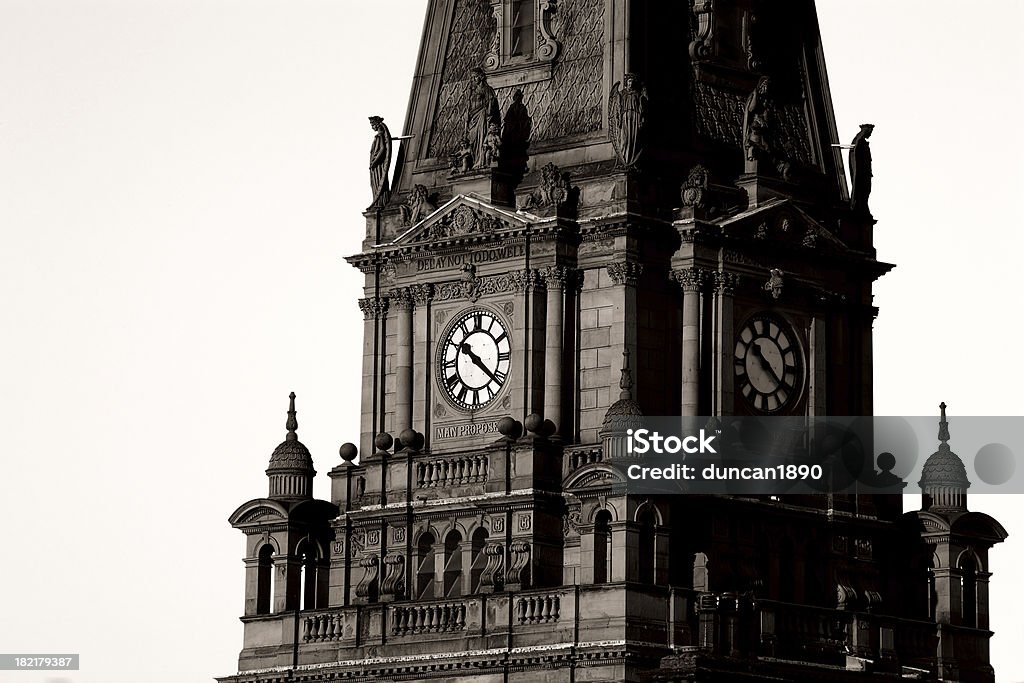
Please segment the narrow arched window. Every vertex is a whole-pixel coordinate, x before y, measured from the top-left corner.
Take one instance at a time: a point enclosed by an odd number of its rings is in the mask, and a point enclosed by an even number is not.
[[[510,56],[528,58],[533,57],[535,41],[535,20],[536,0],[517,0],[512,3],[511,39]]]
[[[606,509],[598,512],[595,517],[594,532],[593,571],[595,584],[601,584],[609,582],[611,574],[612,550],[611,515]]]
[[[432,599],[434,595],[434,558],[433,547],[435,543],[435,537],[429,532],[421,535],[417,544],[416,559],[416,593],[419,599]]]
[[[444,560],[443,593],[445,597],[457,597],[463,594],[462,538],[459,532],[452,530],[445,539]]]
[[[273,565],[274,547],[269,543],[262,546],[258,552],[256,610],[256,614],[270,614],[272,610],[272,605],[274,582],[274,569]]]
[[[308,542],[303,544],[299,552],[300,560],[300,610],[311,610],[320,607],[317,603],[318,583],[318,554],[313,546]]]
[[[488,537],[488,533],[484,528],[479,528],[472,534],[471,545],[470,593],[475,593],[479,592],[481,585],[482,574],[487,563],[487,559],[484,550],[487,544]]]
[[[648,505],[639,515],[637,521],[639,526],[638,541],[638,574],[637,579],[640,584],[654,585],[656,560],[655,551],[655,517],[652,509]]]
[[[966,554],[959,563],[961,573],[962,617],[964,626],[976,628],[978,623],[977,614],[977,567],[974,558]]]

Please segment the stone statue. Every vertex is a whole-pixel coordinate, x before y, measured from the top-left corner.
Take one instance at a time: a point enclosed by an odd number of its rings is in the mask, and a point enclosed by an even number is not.
[[[474,156],[474,150],[471,142],[468,137],[463,137],[460,141],[458,147],[450,156],[450,160],[452,175],[463,174],[470,172],[473,168]]]
[[[390,189],[388,180],[392,151],[392,137],[388,128],[380,116],[371,116],[369,120],[372,128],[376,133],[371,147],[369,164],[370,180],[373,200],[369,208],[382,208],[387,204],[390,198]]]
[[[849,155],[849,160],[851,176],[851,210],[859,214],[870,215],[868,200],[872,187],[872,160],[868,139],[873,132],[874,124],[862,124],[858,133],[852,142]]]
[[[766,76],[761,76],[754,90],[747,100],[744,112],[742,131],[747,173],[756,171],[756,161],[761,160],[768,160],[770,153],[769,137],[770,131],[767,102],[770,86],[770,79]]]
[[[500,113],[498,101],[495,92],[487,82],[486,76],[483,70],[475,67],[472,72],[472,82],[469,94],[469,104],[466,125],[466,137],[469,142],[475,167],[480,168],[487,166],[486,153],[487,138],[492,124],[497,124],[500,132]]]
[[[622,83],[616,82],[611,91],[609,99],[609,121],[613,146],[620,161],[627,170],[635,167],[643,151],[643,143],[642,136],[648,101],[647,93],[635,74],[628,73],[624,75]]]
[[[485,166],[497,166],[501,152],[501,131],[498,123],[493,122],[488,125],[488,133],[484,141],[484,154]]]
[[[422,184],[415,184],[405,204],[400,207],[404,225],[415,225],[435,211],[437,207],[430,201],[427,188]]]

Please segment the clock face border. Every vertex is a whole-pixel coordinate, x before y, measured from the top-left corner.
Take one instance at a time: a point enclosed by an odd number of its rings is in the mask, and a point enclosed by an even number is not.
[[[450,406],[463,413],[476,413],[494,405],[510,383],[512,363],[511,328],[505,318],[488,306],[477,305],[457,311],[446,325],[438,340],[434,365],[438,391]],[[452,340],[460,330],[470,330],[462,339],[481,334],[490,341],[482,340],[486,348],[476,357],[487,370],[462,353],[449,354],[449,350],[453,345]],[[460,364],[480,375],[473,387],[466,384],[460,371]],[[472,324],[467,328],[462,323],[473,320],[478,314],[493,320],[482,330]],[[496,391],[489,388],[495,381],[492,377],[488,378],[483,372],[499,373],[503,376]],[[469,401],[469,391],[478,395],[485,387],[489,394],[485,400]],[[453,368],[460,381],[454,387],[448,382]],[[456,395],[452,388],[465,387],[467,391],[462,400]]]
[[[805,355],[801,339],[794,325],[781,316],[773,313],[758,313],[748,317],[738,329],[733,348],[733,360],[735,391],[750,410],[761,415],[784,414],[800,403],[806,387]],[[770,340],[764,345],[758,345],[762,352],[755,356],[751,354],[752,348],[759,339]],[[744,340],[745,332],[750,334],[750,340]],[[788,343],[785,347],[781,342],[782,338]],[[793,381],[786,387],[791,376]],[[750,392],[743,391],[749,386]]]

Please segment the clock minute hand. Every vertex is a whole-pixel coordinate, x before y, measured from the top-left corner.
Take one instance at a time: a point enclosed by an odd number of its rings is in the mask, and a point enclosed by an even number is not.
[[[463,342],[460,347],[460,350],[468,356],[474,364],[486,373],[491,379],[496,381],[496,378],[491,370],[483,363],[482,359],[473,352],[471,345],[467,342]]]
[[[782,379],[779,377],[771,363],[765,356],[762,348],[755,341],[752,345],[756,351],[756,355],[760,361],[761,367],[769,371],[774,379],[780,384],[782,383]]]

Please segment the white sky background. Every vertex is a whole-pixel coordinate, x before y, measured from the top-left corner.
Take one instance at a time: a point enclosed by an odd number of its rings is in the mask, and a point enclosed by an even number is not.
[[[356,306],[361,280],[341,258],[358,250],[367,202],[368,114],[382,114],[396,134],[401,130],[423,18],[423,0],[162,0],[0,0],[0,432],[3,436],[0,514],[4,526],[0,574],[0,652],[81,652],[83,671],[42,675],[0,672],[0,683],[57,679],[85,683],[202,681],[235,671],[243,605],[242,536],[225,521],[237,504],[265,494],[268,455],[283,438],[287,393],[297,391],[300,437],[315,454],[318,497],[328,497],[327,471],[338,462],[338,444],[357,440],[361,315]],[[861,122],[874,122],[876,244],[880,258],[900,265],[876,286],[876,405],[878,414],[932,415],[941,399],[949,403],[954,450],[957,416],[1023,414],[1020,304],[1024,217],[1020,202],[1021,2],[982,0],[818,0],[841,140],[849,143]],[[1014,568],[1024,565],[1024,516],[1019,495],[970,501],[1003,521],[1012,538],[993,552],[993,657],[1000,681],[1024,681],[1024,590]]]

